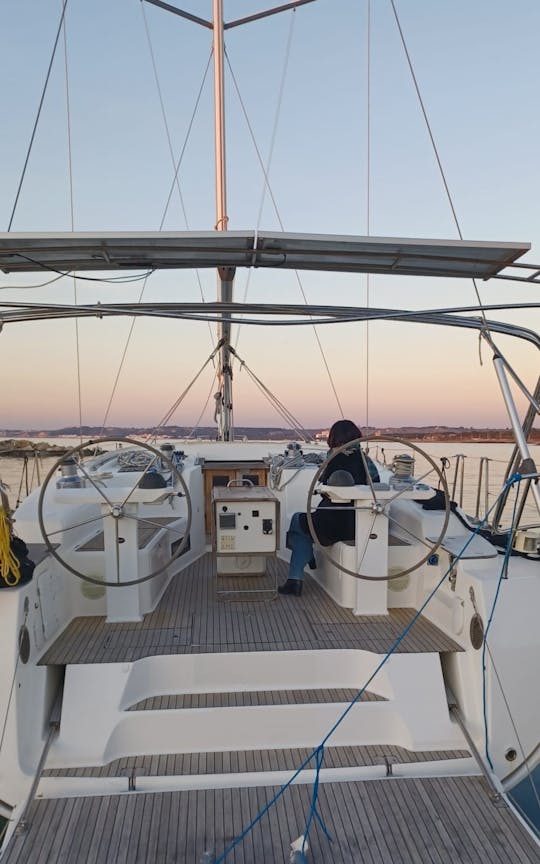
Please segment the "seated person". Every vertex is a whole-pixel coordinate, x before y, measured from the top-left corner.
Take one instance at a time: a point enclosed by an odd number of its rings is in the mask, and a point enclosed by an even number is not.
[[[279,593],[301,596],[304,575],[303,570],[308,563],[313,570],[316,566],[313,556],[313,540],[310,533],[306,513],[295,513],[292,517],[287,537],[287,547],[291,549],[291,557],[287,581],[278,588]],[[340,540],[355,540],[355,517],[354,506],[347,502],[337,503],[324,496],[312,517],[318,541],[322,546],[328,546]],[[335,485],[364,485],[369,482],[366,473],[366,465],[373,483],[379,480],[376,470],[361,453],[359,445],[353,445],[351,448],[338,453],[332,458],[320,478],[322,483],[328,483],[331,477]],[[351,420],[340,420],[333,424],[328,434],[327,443],[331,451],[362,437],[359,428]]]

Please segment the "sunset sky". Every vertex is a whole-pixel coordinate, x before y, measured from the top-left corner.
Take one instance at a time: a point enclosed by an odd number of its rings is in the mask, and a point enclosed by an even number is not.
[[[390,0],[371,0],[370,85],[368,100],[367,0],[319,0],[297,10],[227,32],[227,147],[229,228],[408,237],[458,237],[397,29]],[[211,48],[210,31],[137,0],[68,0],[65,43],[61,36],[11,231],[158,230],[211,230],[215,225],[212,86],[204,74]],[[535,0],[515,0],[511,7],[499,0],[394,0],[464,238],[472,240],[524,241],[533,244],[526,260],[540,263],[539,56],[540,4]],[[472,331],[378,322],[317,328],[341,407],[337,403],[312,327],[244,327],[232,340],[245,363],[306,427],[326,427],[343,412],[362,425],[508,425],[489,353]],[[2,406],[0,428],[56,428],[79,423],[79,388],[83,425],[154,425],[195,377],[212,350],[214,335],[206,323],[137,319],[109,411],[109,402],[132,322],[128,319],[81,320],[77,335],[74,321],[6,325],[0,339]],[[0,71],[3,129],[0,139],[0,232],[8,229],[58,25],[60,0],[5,0],[0,6]],[[282,273],[238,272],[235,299],[274,302],[311,303],[366,306],[366,276]],[[474,289],[469,280],[371,277],[369,295],[371,306],[416,309],[476,304]],[[143,300],[216,299],[215,273],[182,271],[152,275],[145,286]],[[23,290],[54,278],[53,273],[0,276],[0,301],[74,303],[73,278]],[[235,424],[281,426],[282,421],[239,366],[234,371]],[[183,425],[213,422],[213,368],[210,363],[170,421]],[[139,298],[142,282],[118,284],[76,280],[77,302],[129,302]],[[535,386],[540,366],[535,347],[499,336],[495,341],[531,390]],[[539,301],[539,287],[496,281],[478,285],[484,303]],[[185,149],[179,175],[187,223],[176,190],[164,216],[174,171],[160,105],[162,97],[174,159]],[[540,309],[487,314],[540,330]],[[225,0],[226,21],[262,9],[262,0]],[[212,3],[184,0],[181,7],[209,19]],[[267,193],[252,134],[266,167],[279,215]],[[146,29],[149,34],[161,89],[156,87]],[[187,135],[200,86],[201,102]]]

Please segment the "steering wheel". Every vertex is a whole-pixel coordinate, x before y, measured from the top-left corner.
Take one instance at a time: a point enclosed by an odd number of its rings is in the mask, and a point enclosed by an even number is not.
[[[148,581],[166,570],[184,551],[189,540],[192,516],[191,496],[182,475],[174,463],[160,451],[148,444],[124,437],[103,437],[78,445],[57,460],[48,473],[41,488],[38,504],[38,521],[43,539],[51,555],[67,570],[82,580],[99,586],[126,587]],[[45,498],[52,479],[60,466],[68,459],[74,460],[79,471],[95,491],[95,498],[87,503],[98,505],[100,512],[95,517],[82,519],[56,530],[47,530],[43,511]],[[53,541],[54,534],[62,534],[87,525],[95,525],[94,537],[102,532],[105,539],[104,519],[113,516],[114,522],[116,580],[97,579],[75,568],[62,557]],[[136,579],[120,581],[120,545],[124,541],[119,532],[119,522],[120,518],[130,518],[148,529],[164,529],[173,532],[180,542],[164,563],[152,572]],[[164,466],[171,474],[172,486],[155,489],[156,497],[167,493],[171,496],[181,494],[175,491],[179,482],[187,505],[187,524],[181,529],[169,527],[153,519],[130,513],[126,507],[142,480],[157,465]],[[122,487],[111,485],[107,486],[104,478],[100,478],[98,473],[91,473],[83,461],[84,452],[105,443],[129,445],[129,450],[109,450],[110,459],[116,457],[125,463],[119,468],[129,479],[129,474],[136,472],[136,479]]]
[[[333,450],[319,467],[309,488],[306,513],[309,531],[314,542],[329,562],[341,571],[353,577],[371,581],[385,581],[397,579],[419,568],[434,554],[441,544],[445,535],[450,517],[450,499],[447,482],[443,472],[431,456],[418,446],[402,439],[382,436],[370,436],[357,439]],[[427,549],[426,553],[412,565],[385,576],[373,576],[349,569],[334,559],[318,541],[311,511],[312,499],[316,485],[325,470],[337,454],[345,451],[358,444],[368,484],[370,486],[372,499],[370,506],[373,516],[373,525],[378,515],[383,515],[392,523]],[[435,479],[444,496],[444,510],[438,511],[444,515],[441,528],[435,541],[428,541],[422,537],[418,537],[406,527],[400,524],[391,513],[391,505],[400,498],[405,491],[410,491],[411,487],[405,484],[401,490],[397,489],[391,499],[378,497],[369,470],[366,455],[362,447],[370,442],[396,444],[401,448],[412,449],[428,463],[428,470],[415,480],[415,484],[422,482],[427,478]],[[361,568],[370,539],[369,534],[359,567]],[[342,487],[344,492],[344,498],[346,498],[346,487]]]

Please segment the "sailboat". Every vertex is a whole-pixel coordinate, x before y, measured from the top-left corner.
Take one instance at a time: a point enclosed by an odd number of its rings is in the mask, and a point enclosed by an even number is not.
[[[391,237],[228,229],[224,109],[225,35],[229,29],[312,4],[301,0],[225,23],[221,0],[214,0],[211,21],[159,0],[145,2],[211,32],[215,95],[216,205],[215,230],[8,232],[0,235],[0,268],[4,273],[124,279],[134,273],[218,271],[218,301],[4,302],[0,320],[6,329],[71,318],[97,320],[144,317],[218,323],[218,336],[204,366],[216,362],[215,441],[161,444],[158,435],[182,400],[177,399],[149,440],[108,435],[78,444],[53,464],[44,480],[13,513],[2,499],[6,588],[0,592],[0,815],[3,821],[2,862],[279,862],[538,861],[540,772],[538,650],[540,484],[529,437],[540,408],[540,382],[528,387],[499,347],[499,338],[515,337],[538,350],[540,339],[532,328],[491,317],[485,304],[415,310],[336,304],[335,290],[324,305],[234,301],[233,288],[238,273],[322,273],[336,283],[348,274],[491,281],[501,277],[537,286],[540,268],[525,261],[529,243]],[[453,501],[441,464],[415,443],[372,433],[331,451],[311,439],[276,395],[273,400],[296,434],[288,444],[235,440],[232,372],[236,364],[273,397],[232,341],[233,328],[240,323],[263,329],[269,346],[277,325],[363,326],[371,320],[473,331],[492,354],[494,371],[516,443],[501,491],[483,512],[471,515]],[[295,512],[305,512],[315,550],[299,597],[277,593],[288,571],[287,529]],[[354,514],[354,540],[322,545],[311,516],[321,496]],[[345,485],[326,471],[336,455],[355,446],[366,467],[366,483]],[[516,389],[528,406],[522,418],[514,396]],[[64,2],[55,44],[64,30]]]

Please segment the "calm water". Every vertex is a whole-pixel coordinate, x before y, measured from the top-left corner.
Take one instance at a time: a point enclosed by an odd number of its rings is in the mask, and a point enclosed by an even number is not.
[[[440,460],[444,457],[450,461],[450,465],[446,470],[447,481],[453,497],[469,514],[483,516],[486,508],[492,507],[502,487],[506,468],[513,446],[507,443],[484,443],[424,442],[420,445],[440,467]],[[24,458],[0,457],[0,480],[9,487],[8,496],[12,507],[26,496],[45,476],[56,459],[41,457],[37,460],[30,456],[25,464]],[[383,444],[371,448],[370,454],[381,461],[391,463],[393,456],[406,451],[406,446]],[[427,470],[432,471],[426,478],[426,482],[437,486],[437,478],[433,469],[411,450],[416,459],[415,476],[419,479]],[[523,521],[528,524],[537,524],[540,520],[535,507],[532,503],[527,506]],[[52,444],[73,447],[80,443],[78,438],[64,438],[46,439]],[[540,466],[540,445],[533,445],[530,450],[536,464]],[[477,502],[478,481],[481,464],[483,472],[481,493]],[[185,442],[178,442],[182,448],[186,449]],[[460,464],[464,467],[462,481]],[[280,446],[273,443],[272,450]],[[461,463],[457,459],[458,455],[462,457]],[[456,476],[456,461],[459,467]],[[197,448],[191,441],[189,446]]]

